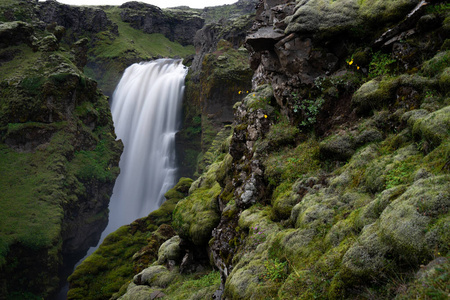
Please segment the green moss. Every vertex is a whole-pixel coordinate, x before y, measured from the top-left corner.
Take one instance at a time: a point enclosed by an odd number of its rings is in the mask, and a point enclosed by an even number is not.
[[[147,34],[137,29],[132,28],[128,23],[122,21],[120,17],[121,8],[116,7],[110,7],[104,10],[107,14],[108,18],[118,25],[119,36],[112,39],[107,32],[102,32],[98,34],[99,41],[97,45],[93,50],[96,57],[102,57],[117,58],[130,50],[135,53],[138,57],[169,56],[171,57],[178,56],[184,57],[192,54],[195,52],[193,46],[184,47],[177,43],[169,41],[168,39],[161,34]]]
[[[412,130],[414,135],[420,138],[422,138],[429,142],[431,148],[434,148],[449,137],[450,133],[450,106],[447,106],[426,116],[422,118],[418,118],[414,123],[413,121]]]
[[[177,184],[168,192],[168,196],[177,196],[175,197],[170,197],[156,210],[151,213],[146,217],[138,220],[131,224],[120,228],[106,237],[101,246],[76,269],[69,279],[73,288],[71,288],[68,295],[68,299],[88,299],[109,298],[114,294],[119,292],[121,288],[131,277],[157,259],[157,252],[160,245],[174,234],[168,225],[164,225],[172,222],[172,213],[178,201],[187,195],[192,179],[186,178],[181,178]],[[140,255],[136,255],[139,251]]]
[[[407,285],[407,290],[400,294],[394,299],[411,299],[415,298],[422,299],[447,299],[449,290],[448,283],[450,279],[450,269],[449,256],[446,257],[439,257],[419,271],[415,279]]]
[[[387,155],[382,156],[370,162],[365,170],[364,179],[365,185],[372,191],[381,191],[386,188],[388,188],[405,183],[409,183],[413,180],[412,173],[419,168],[421,160],[423,157],[418,151],[415,145],[409,145]]]
[[[449,89],[450,83],[450,68],[446,68],[441,74],[439,79],[439,83],[440,87],[443,92],[448,94],[450,91],[450,87]]]
[[[0,185],[6,187],[0,191],[1,220],[0,224],[2,240],[2,256],[0,260],[4,262],[4,258],[10,245],[19,242],[34,250],[51,247],[60,237],[63,212],[61,205],[64,200],[64,195],[57,191],[62,189],[63,182],[52,169],[52,165],[58,162],[63,164],[67,161],[62,157],[52,157],[42,151],[33,154],[29,153],[17,153],[4,145],[0,145]],[[24,220],[23,216],[27,216]]]
[[[318,152],[319,148],[317,142],[312,139],[300,144],[295,148],[287,148],[280,149],[280,151],[269,154],[263,163],[266,169],[265,171],[265,175],[268,179],[269,183],[276,185],[282,181],[293,181],[305,174],[310,174],[315,172],[319,169]]]
[[[388,263],[385,256],[391,248],[382,242],[377,233],[378,229],[376,225],[369,225],[364,228],[356,243],[354,243],[344,255],[341,267],[340,274],[341,280],[350,285],[361,283],[372,278],[378,278],[384,272],[389,272],[394,266]]]
[[[171,230],[167,230],[167,226],[160,226],[157,231],[151,233],[155,226],[150,217],[147,217],[136,221],[130,225],[123,226],[116,231],[108,235],[98,249],[78,266],[68,280],[73,288],[69,289],[68,299],[102,299],[109,298],[119,291],[124,284],[134,275],[142,269],[137,264],[143,255],[136,256],[137,251],[146,251],[146,247],[151,247],[151,243],[155,239],[155,245],[154,254],[150,253],[154,262],[157,258],[156,253],[159,246],[173,234]],[[150,260],[147,265],[152,262]]]
[[[381,108],[382,106],[387,104],[394,99],[394,95],[395,89],[398,84],[396,80],[388,78],[382,79],[378,78],[369,81],[363,84],[354,94],[352,98],[352,102],[357,108],[360,113],[367,113],[375,109]]]
[[[385,243],[390,245],[401,260],[404,260],[411,263],[416,263],[430,255],[435,245],[426,240],[426,230],[430,223],[432,218],[434,219],[447,212],[450,209],[448,191],[450,191],[450,185],[444,182],[448,179],[447,175],[425,179],[421,179],[415,182],[401,196],[391,203],[380,216],[380,235]]]
[[[177,284],[172,285],[164,291],[170,299],[178,300],[189,299],[206,299],[211,298],[214,292],[219,288],[220,284],[220,273],[217,271],[212,271],[204,275],[200,274],[193,276],[183,278],[183,280]]]
[[[433,58],[425,62],[422,68],[421,72],[426,76],[432,77],[440,74],[447,68],[450,63],[450,51],[444,51],[437,53]]]
[[[334,135],[327,138],[319,144],[320,153],[320,157],[324,160],[346,160],[352,157],[355,152],[356,144],[351,136],[347,135]]]
[[[210,188],[200,188],[195,190],[186,198],[178,203],[173,214],[173,226],[180,236],[189,240],[198,246],[207,244],[211,236],[212,229],[217,226],[220,219],[219,212],[218,214],[217,198],[221,191],[220,185],[216,183]]]
[[[287,219],[291,216],[291,211],[294,205],[297,204],[301,197],[292,189],[292,184],[288,182],[282,182],[276,189],[273,194],[272,202],[273,208],[273,212],[275,215],[275,219],[280,220]]]
[[[272,126],[271,127],[266,137],[269,144],[274,147],[279,147],[283,145],[290,144],[294,144],[295,141],[299,133],[299,129],[291,125],[286,121],[283,122],[280,122]]]

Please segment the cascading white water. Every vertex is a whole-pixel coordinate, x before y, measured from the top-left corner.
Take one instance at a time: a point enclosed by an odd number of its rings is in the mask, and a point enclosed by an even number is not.
[[[159,207],[164,199],[164,193],[175,184],[175,134],[179,126],[180,111],[184,88],[184,80],[187,73],[187,67],[183,66],[181,60],[165,59],[161,59],[133,65],[126,69],[114,93],[111,108],[117,137],[123,141],[124,148],[119,165],[121,172],[116,181],[110,203],[109,223],[101,235],[100,242],[110,233],[138,218],[143,217]],[[59,292],[55,299],[66,299],[69,288],[68,282]],[[89,249],[86,255],[75,266],[79,265],[83,260],[97,249],[98,245]]]
[[[175,184],[176,169],[175,162],[175,136],[179,124],[181,103],[184,90],[184,80],[187,73],[187,68],[183,66],[181,60],[165,59],[160,59],[154,61],[132,65],[126,69],[113,95],[111,108],[117,136],[124,144],[124,150],[119,164],[121,171],[116,181],[110,204],[109,224],[106,231],[110,232],[141,217],[145,216],[160,206],[164,199],[164,193]]]

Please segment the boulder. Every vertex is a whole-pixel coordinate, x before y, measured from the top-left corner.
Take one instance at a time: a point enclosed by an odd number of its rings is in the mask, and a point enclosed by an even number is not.
[[[22,43],[28,44],[30,47],[33,41],[32,37],[34,33],[34,28],[30,25],[24,22],[18,21],[12,22],[6,22],[0,24],[0,49],[8,47],[12,45],[16,45]]]

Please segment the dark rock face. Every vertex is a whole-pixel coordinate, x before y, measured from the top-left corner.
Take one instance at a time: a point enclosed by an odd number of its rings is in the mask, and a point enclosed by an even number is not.
[[[194,43],[196,54],[192,62],[186,82],[186,101],[184,101],[184,123],[183,128],[177,136],[177,155],[182,163],[180,170],[181,176],[192,176],[197,167],[195,161],[201,151],[206,152],[210,146],[215,134],[221,129],[224,124],[232,124],[234,117],[232,108],[235,102],[242,100],[245,92],[250,90],[251,84],[252,71],[248,64],[248,53],[244,48],[239,49],[244,42],[246,30],[251,27],[253,18],[250,14],[234,18],[234,19],[206,25],[196,33]],[[196,153],[194,160],[188,158],[190,153]],[[202,136],[193,137],[192,132],[199,132]],[[197,145],[201,143],[201,150]],[[206,117],[201,119],[200,114]]]
[[[39,3],[36,8],[36,14],[38,19],[43,22],[42,26],[49,24],[55,23],[60,26],[71,29],[70,35],[68,36],[69,42],[74,42],[87,33],[94,34],[103,31],[108,31],[116,35],[118,34],[117,25],[114,25],[107,17],[105,12],[101,9],[84,7],[76,7],[58,3],[57,1],[48,1]]]
[[[21,43],[25,43],[31,46],[33,39],[32,41],[32,36],[34,32],[33,27],[28,24],[24,22],[18,21],[10,22],[0,24],[0,49],[5,48],[11,45],[16,45]]]
[[[194,38],[194,45],[196,49],[196,55],[192,64],[192,73],[198,73],[201,69],[201,65],[206,54],[214,52],[217,48],[217,44],[222,39],[232,43],[234,48],[238,48],[242,46],[248,31],[251,27],[253,23],[253,15],[244,15],[231,20],[221,20],[218,22],[205,25],[202,29],[197,31]]]
[[[160,33],[164,35],[172,41],[176,41],[183,45],[192,45],[196,31],[202,28],[204,24],[204,19],[198,16],[188,12],[186,13],[181,10],[174,10],[168,13],[155,6],[148,4],[137,2],[127,2],[120,7],[124,10],[121,13],[121,17],[124,22],[128,22],[134,28],[139,29],[149,34],[156,33]]]
[[[253,82],[253,88],[265,82],[271,82],[274,89],[274,93],[277,103],[285,109],[291,100],[291,94],[303,85],[312,85],[318,76],[326,76],[337,70],[339,60],[336,51],[339,47],[324,48],[322,44],[316,43],[310,34],[302,35],[295,33],[285,34],[284,30],[287,25],[282,20],[287,16],[293,13],[294,9],[292,1],[279,0],[281,1],[261,1],[257,9],[256,21],[246,39],[246,46],[251,54],[250,65],[256,71]],[[287,109],[283,110],[287,113]]]
[[[229,20],[237,17],[238,16],[251,14],[254,15],[258,0],[240,0],[230,5],[226,5],[206,7],[203,9],[201,14],[205,19],[207,24],[214,23],[218,23],[224,20]]]

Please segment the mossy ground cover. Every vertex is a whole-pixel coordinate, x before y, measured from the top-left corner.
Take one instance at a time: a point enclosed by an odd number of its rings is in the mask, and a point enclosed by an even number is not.
[[[166,297],[174,300],[193,299],[207,299],[211,298],[215,291],[219,288],[220,284],[220,273],[217,271],[211,271],[207,272],[202,272],[191,275],[184,275],[180,276],[167,288],[162,291],[167,295]]]
[[[119,37],[114,37],[104,31],[98,34],[99,41],[97,46],[92,49],[94,55],[101,58],[116,58],[127,53],[129,51],[138,57],[141,57],[150,59],[157,56],[164,57],[176,57],[174,56],[184,57],[195,53],[193,46],[183,46],[178,43],[169,41],[168,39],[161,34],[147,34],[137,29],[132,28],[128,23],[122,21],[120,17],[120,8],[110,8],[105,11],[111,20],[118,25],[119,33]]]
[[[318,143],[312,139],[300,144],[296,147],[285,147],[271,153],[264,162],[266,169],[266,175],[270,184],[277,186],[284,182],[293,182],[302,176],[307,174],[312,175],[318,171],[320,167]],[[283,135],[277,135],[277,138],[283,138]]]
[[[0,191],[0,209],[1,213],[0,224],[0,230],[1,250],[0,263],[3,264],[10,245],[19,242],[31,249],[47,248],[58,241],[61,229],[60,225],[63,215],[61,200],[55,192],[61,188],[60,176],[50,169],[54,162],[47,153],[40,151],[34,155],[29,153],[17,153],[5,145],[0,145],[0,186],[4,187]]]
[[[83,220],[78,220],[80,207],[86,203],[101,210],[102,203],[91,203],[96,201],[103,202],[109,198],[108,190],[118,173],[117,165],[122,146],[115,141],[107,98],[97,92],[96,83],[84,76],[72,62],[73,56],[65,49],[33,49],[24,43],[1,50],[7,53],[13,53],[13,57],[2,62],[1,66],[2,76],[0,80],[0,187],[0,267],[7,278],[2,278],[2,296],[19,291],[26,291],[45,297],[54,292],[59,283],[57,276],[62,263],[63,236],[70,234],[75,222],[94,223],[104,217],[104,212],[94,212]],[[36,43],[50,36],[48,32],[35,29]],[[31,263],[30,257],[36,260]]]

